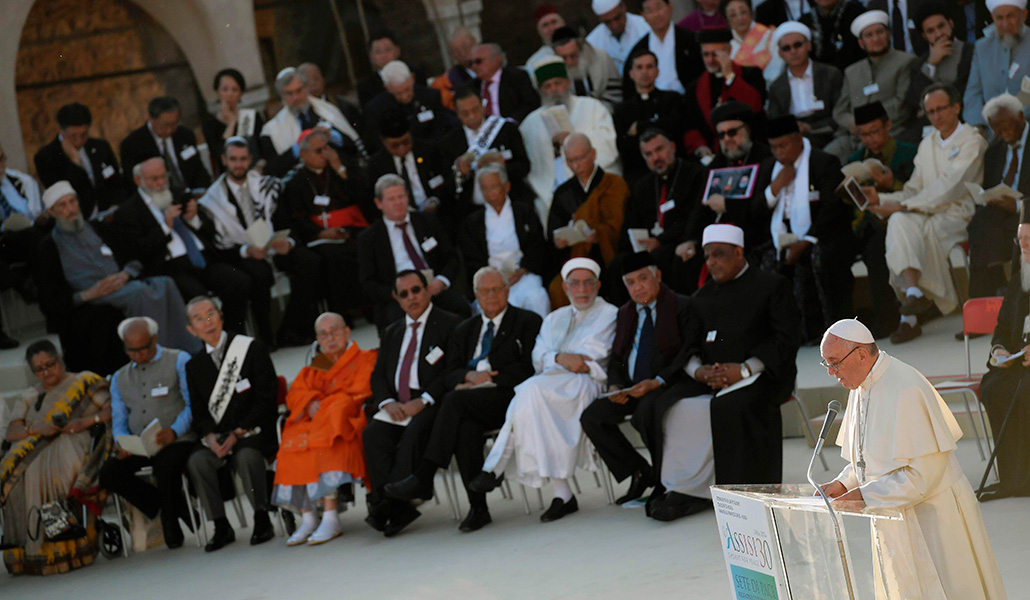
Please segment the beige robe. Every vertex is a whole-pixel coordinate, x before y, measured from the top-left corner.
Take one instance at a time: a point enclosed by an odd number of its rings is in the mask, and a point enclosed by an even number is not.
[[[902,510],[904,521],[872,520],[874,579],[877,599],[966,600],[999,600],[1007,597],[974,493],[955,456],[956,442],[962,432],[942,398],[917,370],[881,351],[867,378],[858,389],[851,391],[837,441],[847,465],[836,479],[850,489],[859,488],[868,507]]]
[[[983,156],[987,143],[974,127],[961,124],[942,147],[940,131],[922,139],[915,158],[915,170],[901,191],[880,194],[881,202],[901,203],[908,211],[894,213],[888,220],[886,243],[886,260],[891,273],[891,282],[902,296],[906,288],[900,273],[907,268],[920,270],[919,287],[932,299],[943,314],[951,313],[958,305],[958,298],[952,282],[948,254],[954,245],[967,239],[966,227],[975,209],[974,203],[965,186],[965,182],[981,183],[983,178]]]

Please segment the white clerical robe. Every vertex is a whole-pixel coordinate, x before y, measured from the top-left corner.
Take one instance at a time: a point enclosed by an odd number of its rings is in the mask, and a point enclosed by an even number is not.
[[[983,177],[983,156],[987,143],[974,127],[961,125],[943,144],[939,130],[923,139],[916,154],[914,172],[901,191],[880,194],[881,202],[901,203],[908,211],[895,213],[889,217],[886,238],[886,261],[891,273],[891,283],[902,297],[907,286],[900,275],[905,268],[914,268],[920,271],[919,286],[945,315],[958,307],[958,298],[951,279],[948,255],[953,246],[967,238],[966,227],[975,210],[975,205],[964,184],[970,182],[981,184]]]
[[[547,107],[541,107],[529,114],[519,127],[531,166],[527,179],[536,195],[535,205],[542,223],[546,224],[556,183],[555,177],[556,163],[552,140],[542,116]],[[595,164],[610,174],[622,175],[616,141],[616,136],[612,116],[601,102],[593,98],[574,96],[570,100],[569,113],[574,132],[585,134],[597,152]],[[559,163],[564,172],[558,174],[563,182],[573,175],[562,159]]]
[[[974,493],[953,452],[962,432],[950,411],[936,390],[917,370],[882,352],[861,387],[851,391],[837,441],[848,464],[836,479],[850,490],[858,486],[868,507],[901,509],[904,521],[872,520],[873,550],[877,599],[966,600],[1005,599],[1005,591]]]
[[[277,114],[262,127],[261,135],[269,137],[277,153],[282,154],[296,143],[302,131],[297,117],[285,105]],[[360,139],[360,135],[336,106],[325,100],[309,96],[308,100],[319,119],[330,123],[332,127],[356,142]]]
[[[588,449],[580,421],[581,412],[604,390],[607,379],[606,368],[615,334],[618,308],[597,297],[589,308],[581,311],[572,306],[562,307],[550,313],[544,320],[536,341],[532,356],[536,374],[517,386],[507,412],[505,422],[490,453],[484,463],[483,470],[497,472],[502,469],[519,482],[532,487],[542,487],[544,478],[566,479],[571,477],[577,466],[596,471],[596,465]],[[562,352],[582,354],[588,357],[589,373],[572,373],[556,363],[555,357]]]

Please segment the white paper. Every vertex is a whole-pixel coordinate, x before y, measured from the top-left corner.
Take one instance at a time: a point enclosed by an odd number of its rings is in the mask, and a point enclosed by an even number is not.
[[[541,115],[548,133],[552,138],[560,133],[573,131],[570,116],[567,108],[563,105],[557,105],[544,110]]]
[[[627,232],[629,236],[634,253],[647,250],[646,246],[641,241],[650,238],[650,233],[647,229],[639,228],[630,228]]]
[[[993,366],[1000,366],[1006,364],[1011,361],[1016,360],[1024,356],[1026,350],[1022,350],[1018,352],[1013,354],[1012,354],[1007,357],[1003,358],[999,358],[992,356],[990,359],[990,364]]]
[[[554,239],[563,239],[567,241],[569,246],[584,242],[593,231],[583,220],[578,220],[567,226],[556,229],[553,233]]]
[[[1030,77],[1024,75],[1021,84],[1019,92],[1017,93],[1017,97],[1023,105],[1030,104]]]
[[[633,386],[621,389],[605,393],[597,397],[602,399],[605,398],[610,398],[623,393],[628,393],[632,388]]]
[[[481,389],[489,389],[496,388],[497,384],[492,381],[485,381],[476,385],[466,388],[472,390]]]
[[[250,245],[259,248],[265,248],[271,240],[273,232],[268,222],[264,218],[260,218],[253,221],[251,225],[245,231]]]
[[[715,393],[714,397],[718,397],[748,386],[755,382],[760,377],[761,373],[757,373],[741,380],[734,384],[721,389]]]
[[[846,177],[851,176],[860,182],[872,181],[871,170],[872,166],[882,172],[886,169],[880,160],[874,158],[870,158],[863,161],[858,161],[848,164],[841,168],[841,173]]]
[[[373,415],[373,419],[387,423],[399,426],[406,426],[411,422],[411,417],[408,417],[401,421],[394,421],[390,416],[384,409],[381,409]]]
[[[0,230],[7,232],[16,232],[31,228],[33,225],[33,221],[28,217],[22,213],[18,212],[14,212],[6,218],[0,226]]]
[[[138,436],[134,435],[124,436],[116,436],[118,445],[124,450],[134,455],[150,457],[154,456],[161,448],[156,439],[157,433],[161,431],[159,419],[155,418]]]
[[[980,185],[970,182],[965,182],[964,184],[977,205],[987,205],[990,200],[999,200],[1004,197],[1010,197],[1017,200],[1022,198],[1023,194],[1007,185],[1001,183],[985,191]]]

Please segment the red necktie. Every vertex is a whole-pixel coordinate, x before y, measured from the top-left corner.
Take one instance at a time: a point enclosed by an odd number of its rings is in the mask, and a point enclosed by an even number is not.
[[[411,399],[410,392],[410,373],[412,365],[414,361],[418,343],[417,331],[421,323],[417,321],[410,325],[412,331],[410,340],[401,364],[401,369],[398,379],[398,398],[401,404],[407,403]]]
[[[414,268],[421,271],[427,269],[427,265],[415,248],[406,232],[407,221],[395,224],[400,231],[405,249],[409,258],[413,264]]]
[[[482,92],[482,96],[485,101],[484,111],[487,116],[494,115],[494,108],[490,91],[490,89],[493,84],[493,80],[488,80],[483,83]]]
[[[659,227],[664,228],[664,213],[661,207],[667,202],[668,188],[668,182],[663,182],[661,190],[660,195],[658,206],[658,218],[657,218]]]

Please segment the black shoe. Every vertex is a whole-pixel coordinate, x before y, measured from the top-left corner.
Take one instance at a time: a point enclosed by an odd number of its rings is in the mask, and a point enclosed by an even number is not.
[[[393,498],[409,501],[418,499],[423,500],[430,500],[433,496],[433,490],[431,485],[427,486],[421,483],[419,479],[414,475],[410,475],[399,481],[388,483],[384,486],[384,490],[387,495]]]
[[[162,512],[161,519],[163,535],[166,546],[170,549],[175,549],[181,547],[184,542],[184,536],[177,517],[173,518],[167,518]]]
[[[18,347],[20,343],[19,341],[9,336],[4,332],[0,329],[0,349],[12,349]]]
[[[462,522],[459,527],[460,532],[471,532],[476,531],[493,521],[488,510],[485,506],[481,507],[473,506],[470,510],[467,516]]]
[[[505,479],[503,474],[499,477],[492,472],[483,471],[478,475],[469,483],[468,488],[470,491],[478,493],[488,493],[494,490]]]
[[[355,498],[354,493],[354,483],[347,483],[338,487],[338,505],[345,505],[354,502]]]
[[[647,469],[646,471],[639,471],[633,474],[631,480],[630,485],[625,495],[617,499],[615,503],[619,505],[643,497],[646,491],[656,484],[651,470]]]
[[[574,495],[567,503],[559,498],[554,498],[548,510],[543,513],[540,518],[541,522],[551,522],[562,518],[567,515],[578,511],[578,501]]]
[[[712,505],[711,501],[675,492],[669,492],[663,498],[662,502],[654,507],[651,512],[650,517],[659,521],[668,522],[703,511]]]
[[[205,546],[205,552],[211,552],[216,551],[235,541],[235,536],[234,531],[226,520],[223,525],[216,522],[214,534],[211,539]]]
[[[408,505],[404,505],[404,507],[394,511],[390,518],[389,523],[385,528],[383,532],[386,537],[394,537],[419,517],[422,514],[416,509]]]
[[[275,537],[275,532],[267,511],[259,510],[254,512],[254,527],[250,541],[250,545],[258,545],[266,542]]]
[[[900,308],[900,314],[904,316],[919,316],[927,314],[935,305],[930,299],[924,296],[920,297],[911,296],[907,296]]]
[[[287,537],[291,536],[295,532],[297,527],[295,515],[292,511],[284,509],[280,509],[282,513],[283,522],[286,532]]]
[[[894,333],[891,334],[890,341],[894,344],[899,344],[907,342],[917,338],[922,335],[921,326],[917,323],[914,327],[903,321]]]
[[[388,519],[370,514],[363,520],[371,527],[377,531],[384,532],[386,528],[388,523]]]

